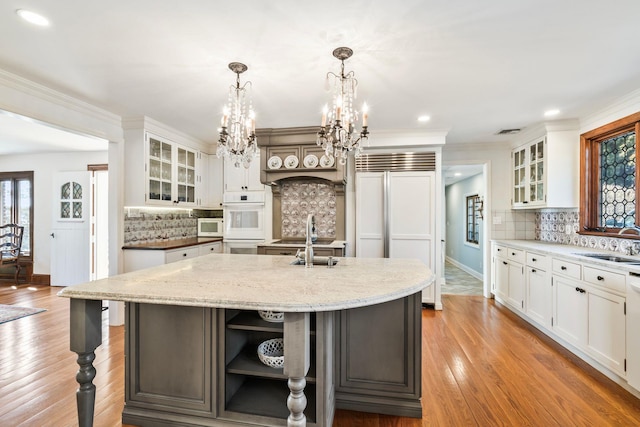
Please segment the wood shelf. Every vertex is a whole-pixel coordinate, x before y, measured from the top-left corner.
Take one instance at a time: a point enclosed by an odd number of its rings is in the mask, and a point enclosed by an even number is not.
[[[248,345],[227,365],[226,372],[230,374],[246,375],[254,377],[265,378],[280,380],[286,380],[289,378],[283,372],[283,368],[274,368],[264,365],[259,359],[257,352],[257,347]],[[316,372],[315,363],[312,363],[305,378],[308,383],[316,383]]]
[[[236,315],[228,320],[226,325],[228,329],[265,332],[273,332],[283,334],[283,323],[269,322],[262,319],[259,315],[257,311],[241,311]],[[312,317],[312,326],[311,335],[315,335],[315,323],[313,315]]]

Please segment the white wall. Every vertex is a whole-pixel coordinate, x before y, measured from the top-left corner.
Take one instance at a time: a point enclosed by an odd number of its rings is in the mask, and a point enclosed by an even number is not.
[[[476,273],[476,277],[482,277],[483,268],[483,245],[470,245],[466,243],[466,197],[470,195],[477,194],[484,199],[484,178],[482,173],[471,177],[448,186],[445,189],[446,221],[445,219],[446,247],[446,256],[451,259],[461,264]],[[483,220],[479,222],[480,227],[479,242],[483,242],[484,236],[482,224]]]
[[[6,172],[11,171],[34,171],[34,244],[33,249],[34,259],[33,274],[50,274],[50,236],[53,216],[52,209],[53,200],[52,187],[52,178],[57,171],[87,171],[87,164],[100,164],[108,162],[108,152],[79,152],[0,156],[0,171]]]

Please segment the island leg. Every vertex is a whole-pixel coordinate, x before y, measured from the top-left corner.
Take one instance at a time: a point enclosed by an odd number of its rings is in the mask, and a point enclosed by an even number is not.
[[[309,313],[285,313],[284,320],[284,374],[289,377],[288,382],[290,393],[286,403],[290,411],[287,421],[287,427],[301,427],[306,426],[306,418],[304,414],[304,410],[307,404],[307,400],[304,394],[304,390],[306,383],[305,377],[308,371],[310,364],[310,317]]]
[[[80,427],[89,427],[93,426],[96,387],[93,383],[96,373],[93,363],[95,356],[95,350],[102,342],[101,301],[94,300],[72,299],[70,301],[70,349],[78,355],[77,361],[79,369],[76,375],[76,379],[80,386],[76,394],[77,399],[78,421]]]

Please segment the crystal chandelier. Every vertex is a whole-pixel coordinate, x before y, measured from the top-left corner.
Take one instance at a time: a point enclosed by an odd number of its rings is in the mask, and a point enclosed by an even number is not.
[[[323,148],[327,156],[334,156],[341,164],[345,164],[349,152],[353,151],[356,157],[362,153],[362,143],[367,142],[369,133],[367,129],[368,109],[366,103],[362,106],[362,128],[359,133],[355,127],[359,119],[359,112],[354,110],[353,103],[357,96],[357,87],[358,83],[353,71],[345,74],[344,67],[344,61],[352,56],[353,50],[347,47],[338,47],[333,52],[333,56],[341,61],[340,75],[328,71],[326,78],[327,89],[332,91],[332,106],[331,110],[326,104],[323,110],[321,127],[317,135],[317,144]],[[330,87],[331,80],[333,80],[333,88]]]
[[[238,62],[233,62],[227,67],[236,74],[236,84],[230,86],[227,106],[224,109],[216,154],[218,158],[224,157],[231,160],[235,167],[243,166],[247,169],[257,153],[257,141],[255,133],[255,114],[253,110],[250,93],[251,85],[250,81],[240,86],[240,74],[248,69],[246,65]]]

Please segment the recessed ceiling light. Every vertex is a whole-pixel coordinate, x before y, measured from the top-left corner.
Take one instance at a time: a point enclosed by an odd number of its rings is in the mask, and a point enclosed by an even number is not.
[[[32,24],[45,27],[50,25],[49,20],[45,17],[41,15],[31,11],[23,9],[16,10],[16,14],[26,21]]]
[[[418,119],[419,122],[428,122],[430,120],[430,116],[426,115],[421,115],[423,116],[419,116]]]
[[[457,177],[462,175],[462,173],[458,172],[454,173],[454,177],[455,175]]]
[[[558,115],[560,112],[560,110],[556,109],[552,109],[544,112],[544,116],[546,117],[550,117]]]

